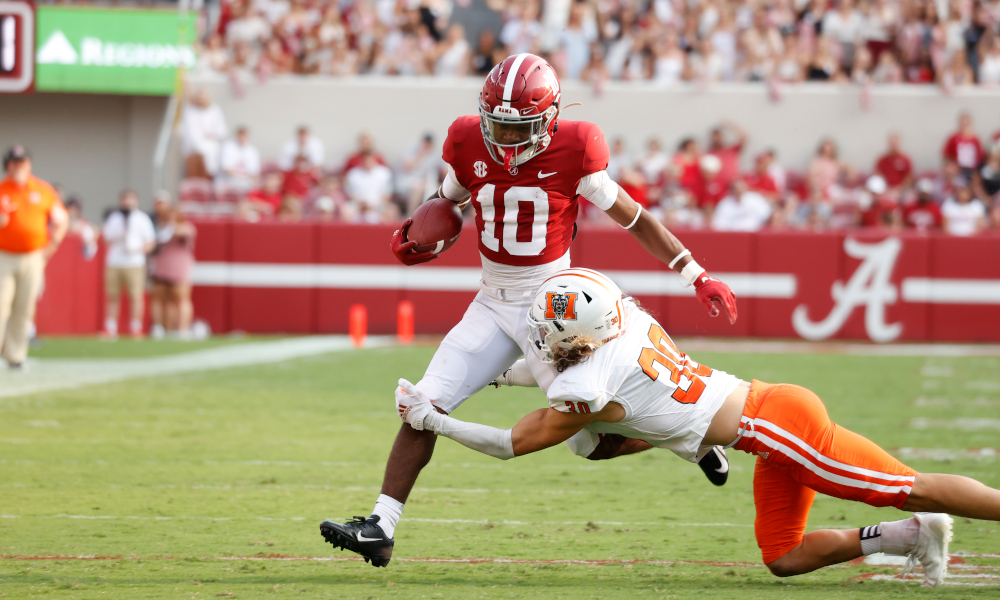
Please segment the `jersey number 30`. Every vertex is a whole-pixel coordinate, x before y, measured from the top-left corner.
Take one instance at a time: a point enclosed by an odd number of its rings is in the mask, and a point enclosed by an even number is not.
[[[686,355],[681,354],[661,327],[653,323],[649,330],[648,336],[654,348],[644,348],[640,355],[638,361],[645,374],[655,382],[661,374],[653,365],[657,363],[668,370],[670,374],[670,381],[678,386],[670,396],[680,403],[693,404],[698,401],[706,386],[701,377],[711,376],[712,369],[703,365],[690,361]]]

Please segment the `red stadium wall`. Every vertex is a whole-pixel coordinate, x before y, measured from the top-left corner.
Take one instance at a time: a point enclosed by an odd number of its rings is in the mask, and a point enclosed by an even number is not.
[[[957,238],[944,236],[870,232],[830,233],[767,232],[752,234],[693,231],[679,233],[698,261],[732,286],[738,297],[739,319],[735,326],[709,316],[675,274],[649,256],[623,230],[582,228],[572,250],[574,264],[603,270],[653,311],[674,335],[793,337],[812,339],[870,339],[876,341],[1000,341],[1000,237]],[[395,333],[397,303],[403,299],[414,302],[417,333],[444,333],[459,320],[477,290],[479,260],[474,229],[467,227],[456,246],[428,265],[402,267],[387,249],[392,226],[352,226],[329,224],[257,224],[210,221],[199,224],[194,312],[219,332],[239,330],[256,333],[347,333],[349,306],[358,303],[366,305],[370,333]],[[41,333],[92,333],[99,328],[102,293],[100,257],[87,263],[70,240],[48,266],[46,291],[39,306],[38,326]]]

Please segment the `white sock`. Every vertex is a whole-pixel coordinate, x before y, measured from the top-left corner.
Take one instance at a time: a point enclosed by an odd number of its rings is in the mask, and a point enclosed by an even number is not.
[[[912,518],[891,522],[883,522],[878,525],[861,528],[860,533],[862,550],[864,555],[880,552],[890,555],[904,556],[912,552],[916,545],[919,534],[919,524],[916,519]]]
[[[105,325],[105,331],[110,335],[117,335],[117,320],[109,317],[110,318],[106,318]]]
[[[142,333],[143,328],[141,320],[134,319],[130,321],[130,330],[132,334],[137,334]]]
[[[378,525],[389,539],[393,538],[395,529],[401,516],[404,506],[404,504],[384,494],[380,494],[371,515],[377,515],[380,517]]]

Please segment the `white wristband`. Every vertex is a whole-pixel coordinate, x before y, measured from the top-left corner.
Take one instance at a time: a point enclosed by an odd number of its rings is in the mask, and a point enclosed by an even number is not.
[[[690,250],[685,249],[674,257],[668,265],[669,269],[674,269],[677,262],[682,258],[686,256],[690,256],[691,254]]]
[[[636,214],[634,218],[631,223],[627,226],[622,226],[624,229],[629,230],[637,223],[642,212],[642,206],[638,204],[638,209]]]
[[[705,269],[700,266],[696,261],[692,260],[685,265],[680,274],[687,282],[687,285],[691,285],[701,274],[705,272]]]

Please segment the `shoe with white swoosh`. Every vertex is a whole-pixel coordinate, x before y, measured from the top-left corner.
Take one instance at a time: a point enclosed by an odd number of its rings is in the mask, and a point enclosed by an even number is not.
[[[337,523],[330,521],[324,521],[320,526],[320,530],[325,540],[334,546],[354,552],[364,557],[365,562],[370,562],[375,567],[386,567],[390,561],[395,540],[387,537],[381,528],[377,524],[380,518],[377,514],[367,518],[355,516],[351,522],[345,523]]]
[[[711,483],[717,486],[722,486],[727,482],[729,470],[729,462],[725,450],[718,446],[715,446],[704,455],[698,463],[704,473]]]

